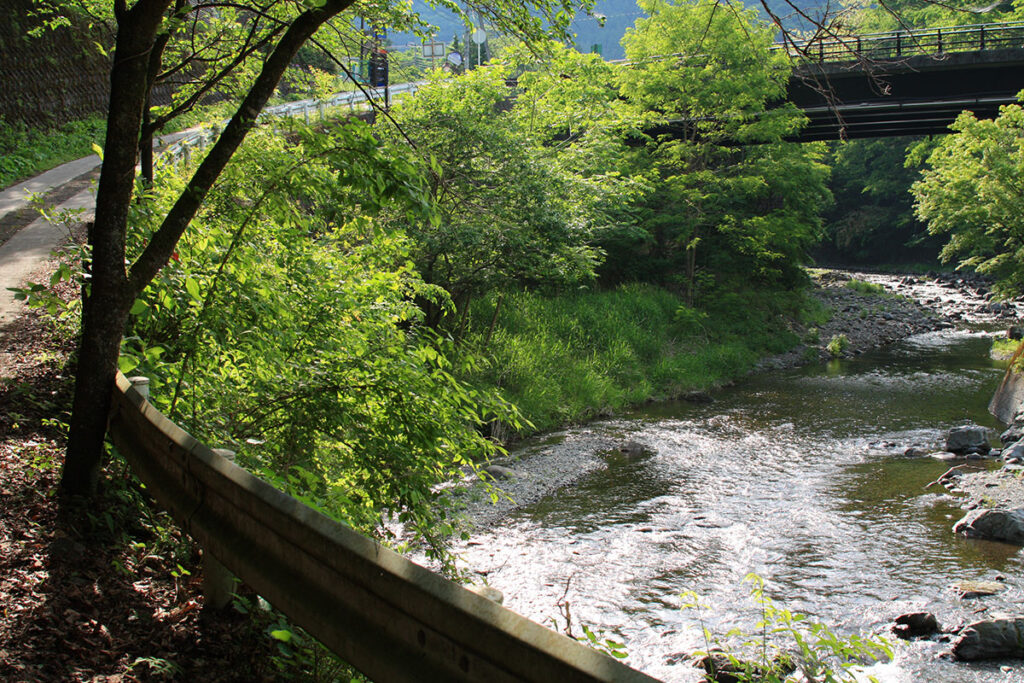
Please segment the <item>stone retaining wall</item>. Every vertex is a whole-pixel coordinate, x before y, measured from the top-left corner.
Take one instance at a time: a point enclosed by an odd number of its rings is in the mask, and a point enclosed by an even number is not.
[[[1009,369],[1004,379],[989,405],[988,410],[1001,421],[1006,424],[1012,423],[1016,414],[1024,407],[1024,374],[1017,373]]]

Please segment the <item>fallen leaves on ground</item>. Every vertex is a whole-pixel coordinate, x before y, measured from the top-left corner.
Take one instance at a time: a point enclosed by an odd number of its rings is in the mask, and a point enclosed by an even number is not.
[[[203,608],[198,549],[162,514],[149,511],[135,481],[117,465],[108,468],[104,492],[93,502],[61,502],[56,493],[65,440],[55,418],[66,419],[71,390],[70,345],[30,314],[0,329],[0,680],[15,682],[56,681],[273,681],[276,670],[270,665],[271,643],[249,617],[229,609],[216,611]]]

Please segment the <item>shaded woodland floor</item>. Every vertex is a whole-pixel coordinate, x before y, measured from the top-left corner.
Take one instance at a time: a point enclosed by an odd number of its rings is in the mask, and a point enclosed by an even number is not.
[[[71,346],[35,315],[26,315],[0,330],[0,681],[258,681],[291,678],[300,667],[266,634],[273,627],[274,613],[244,614],[230,606],[218,611],[203,609],[198,548],[163,514],[148,506],[144,493],[119,461],[109,463],[100,497],[87,503],[59,501],[56,492],[64,446],[64,427],[71,394]]]

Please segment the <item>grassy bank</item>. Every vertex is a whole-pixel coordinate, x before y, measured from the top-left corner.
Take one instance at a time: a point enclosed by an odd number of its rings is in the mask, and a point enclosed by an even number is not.
[[[677,295],[657,287],[632,285],[609,291],[584,291],[552,297],[523,292],[493,296],[472,306],[465,340],[488,359],[473,372],[474,383],[499,387],[538,431],[607,414],[650,400],[668,399],[717,387],[749,372],[761,356],[786,351],[800,340],[794,329],[822,312],[811,311],[800,293],[743,292],[717,295],[702,309],[688,308]]]
[[[105,119],[97,116],[81,121],[72,122],[55,129],[33,129],[21,124],[9,124],[0,117],[0,190],[64,163],[93,154],[92,144],[102,145],[105,135]]]

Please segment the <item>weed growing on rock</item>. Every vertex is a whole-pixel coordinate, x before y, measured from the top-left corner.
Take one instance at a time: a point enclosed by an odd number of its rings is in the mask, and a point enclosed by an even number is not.
[[[876,295],[883,295],[887,292],[882,285],[865,281],[854,278],[847,282],[845,286],[848,288],[863,294]]]

